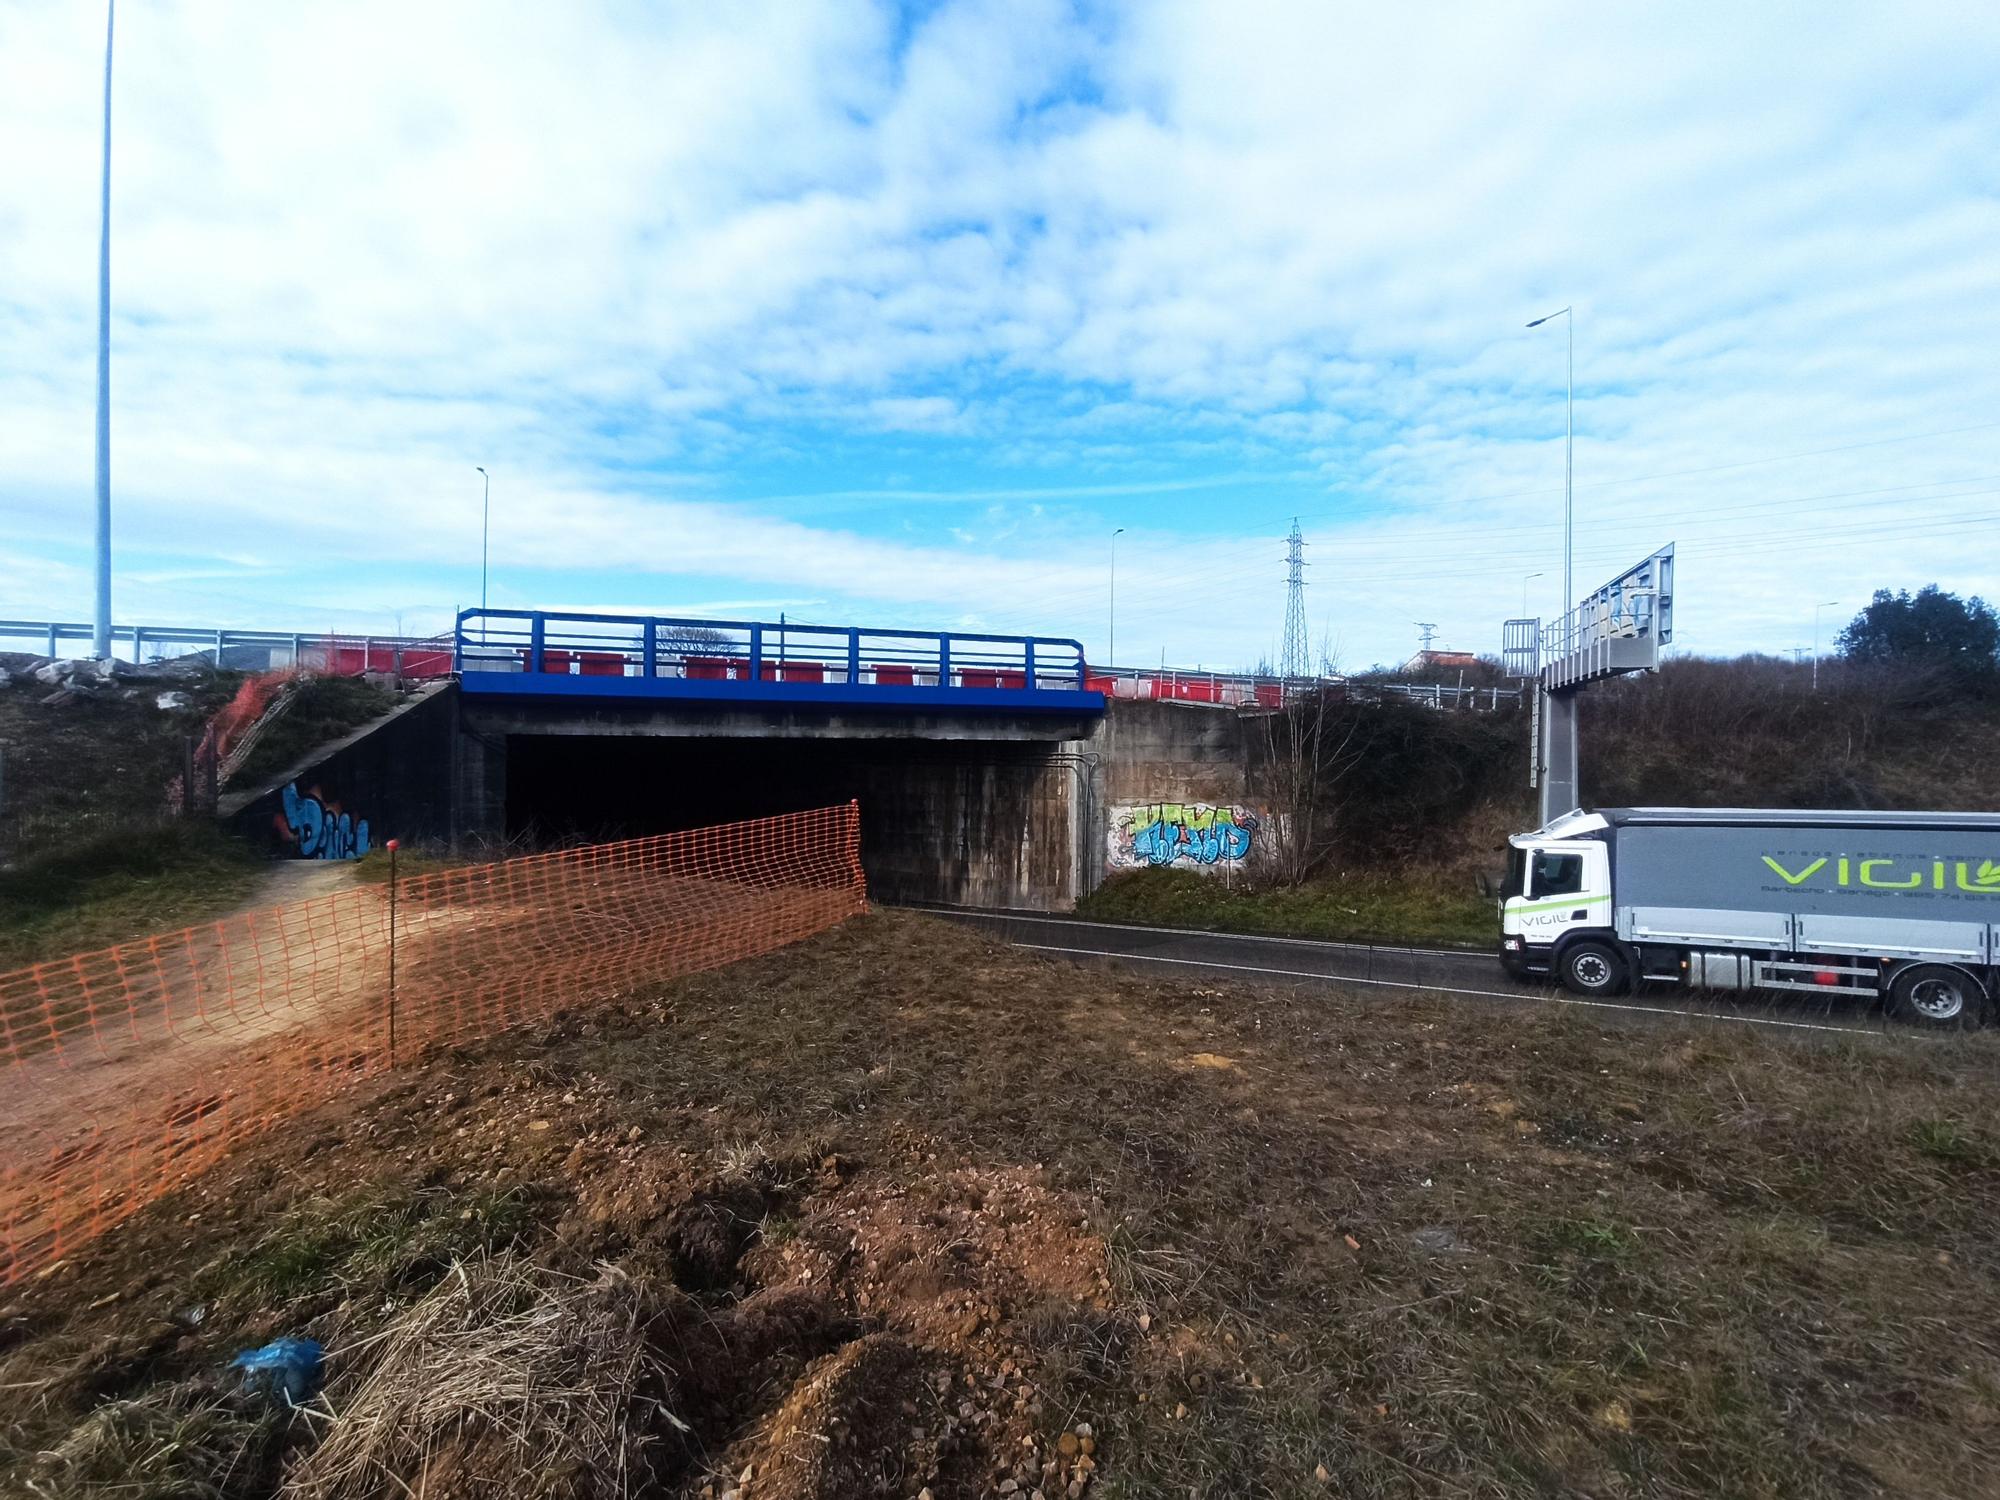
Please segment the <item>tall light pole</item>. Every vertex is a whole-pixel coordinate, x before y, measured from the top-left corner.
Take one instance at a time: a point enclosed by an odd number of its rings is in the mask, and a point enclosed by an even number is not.
[[[482,615],[488,607],[488,543],[490,516],[490,476],[484,466],[475,466],[476,471],[482,473],[483,483],[482,514],[482,574],[480,604]]]
[[[111,658],[111,555],[109,370],[110,210],[112,45],[115,19],[115,0],[107,3],[103,135],[95,451],[96,513],[95,549],[96,577],[93,649],[99,659]]]
[[[1562,309],[1526,324],[1531,330],[1558,317],[1565,318],[1567,339],[1566,375],[1564,561],[1562,603],[1564,627],[1564,650],[1570,649],[1570,612],[1574,605],[1573,578],[1573,340],[1573,319],[1571,306]]]
[[[1523,574],[1522,585],[1522,596],[1521,617],[1526,618],[1528,603],[1528,583],[1533,579],[1545,576],[1545,572],[1540,571]]]
[[[1812,659],[1813,664],[1811,684],[1813,692],[1817,693],[1820,658],[1820,611],[1827,607],[1838,605],[1839,600],[1817,602],[1814,607],[1814,621]]]
[[[1110,667],[1115,665],[1116,538],[1126,530],[1121,527],[1114,530],[1111,535],[1110,548],[1109,641],[1107,650],[1108,658],[1106,665]]]

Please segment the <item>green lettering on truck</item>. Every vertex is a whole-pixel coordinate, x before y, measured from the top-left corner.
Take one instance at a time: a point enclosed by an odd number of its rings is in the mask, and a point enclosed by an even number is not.
[[[1820,857],[1802,871],[1795,875],[1768,854],[1762,857],[1766,864],[1790,885],[1797,886],[1803,883],[1825,866],[1828,862],[1826,857]]]

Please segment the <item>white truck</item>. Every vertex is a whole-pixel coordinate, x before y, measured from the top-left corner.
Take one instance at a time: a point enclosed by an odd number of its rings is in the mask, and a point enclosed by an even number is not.
[[[1509,869],[1500,900],[1502,965],[1514,976],[1553,976],[1574,994],[1607,996],[1646,983],[1715,991],[1797,991],[1876,998],[1898,1017],[1935,1028],[1977,1025],[2000,998],[2000,814],[1630,808],[1571,811],[1538,831],[1511,837]]]

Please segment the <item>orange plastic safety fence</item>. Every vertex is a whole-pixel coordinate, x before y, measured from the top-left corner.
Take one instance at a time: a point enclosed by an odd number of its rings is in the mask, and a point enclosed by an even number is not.
[[[0,1285],[33,1273],[204,1169],[254,1133],[322,1101],[350,1083],[440,1044],[463,1043],[646,983],[721,965],[796,941],[866,909],[857,806],[849,805],[441,871],[262,911],[0,975],[0,1140]]]

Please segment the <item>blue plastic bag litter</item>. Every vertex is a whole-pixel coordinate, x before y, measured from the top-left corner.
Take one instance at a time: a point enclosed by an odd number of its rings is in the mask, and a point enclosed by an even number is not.
[[[231,1361],[231,1367],[243,1370],[243,1391],[274,1399],[282,1398],[287,1405],[297,1406],[309,1398],[319,1385],[323,1353],[321,1344],[312,1339],[280,1338],[258,1348],[241,1352]]]

